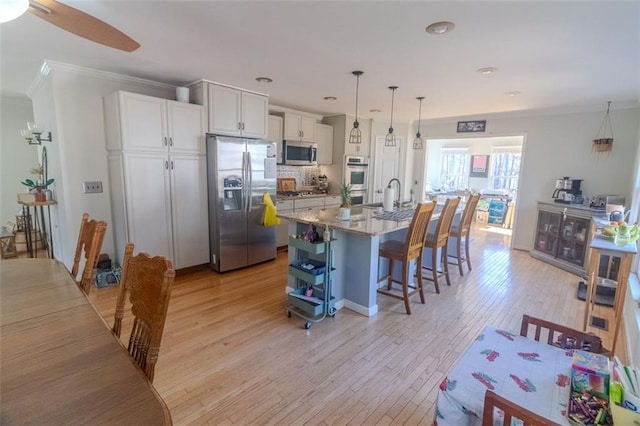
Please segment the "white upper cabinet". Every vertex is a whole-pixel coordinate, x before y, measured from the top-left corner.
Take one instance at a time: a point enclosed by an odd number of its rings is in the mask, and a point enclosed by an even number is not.
[[[167,103],[167,109],[168,113],[167,117],[169,141],[169,148],[172,152],[206,154],[205,139],[205,114],[203,106],[168,100]]]
[[[333,164],[333,126],[318,123],[316,126],[317,144],[317,160],[318,164]]]
[[[267,138],[268,97],[261,95],[247,92],[237,89],[209,83],[208,88],[209,132],[217,134],[258,138]]]
[[[107,149],[112,150],[142,151],[149,152],[164,152],[171,151],[178,152],[204,154],[205,150],[204,108],[199,105],[190,104],[143,95],[120,91],[105,97],[105,110],[116,110],[119,114],[109,114],[105,117],[107,137]]]
[[[268,133],[267,140],[276,144],[277,159],[277,163],[280,164],[284,161],[282,161],[283,121],[282,117],[274,115],[269,115],[268,120]]]
[[[316,142],[316,120],[312,118],[297,114],[289,113],[284,113],[284,140],[297,140],[309,142]]]

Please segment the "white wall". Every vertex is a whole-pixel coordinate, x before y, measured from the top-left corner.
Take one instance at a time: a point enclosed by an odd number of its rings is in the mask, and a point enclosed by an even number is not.
[[[19,131],[26,128],[27,121],[33,121],[33,110],[31,101],[25,98],[2,97],[0,105],[0,226],[8,226],[8,222],[15,223],[15,219],[19,206],[16,201],[16,193],[28,192],[28,188],[19,182],[29,178],[34,179],[34,176],[30,175],[30,169],[38,166],[39,158],[37,146],[28,144]]]
[[[93,218],[105,220],[108,225],[102,251],[115,258],[113,231],[105,139],[103,107],[103,97],[115,91],[122,90],[175,100],[175,88],[168,85],[56,63],[48,62],[50,70],[46,75],[36,77],[37,82],[30,94],[33,101],[35,119],[49,126],[53,134],[54,142],[47,147],[52,178],[56,178],[55,191],[58,206],[52,214],[55,256],[68,266],[72,265],[79,226],[82,214],[86,211]],[[104,192],[99,194],[84,194],[83,181],[102,181]]]
[[[632,192],[632,180],[630,175],[634,174],[635,160],[638,149],[638,121],[640,117],[640,107],[629,109],[612,110],[611,115],[614,137],[613,151],[609,153],[597,154],[592,151],[591,146],[601,124],[605,111],[570,113],[556,113],[550,112],[527,116],[517,115],[481,117],[487,120],[487,136],[525,134],[525,144],[513,239],[513,248],[528,250],[532,247],[536,217],[536,201],[550,201],[556,179],[564,175],[583,180],[583,194],[587,196],[598,194],[619,194],[625,196],[629,205]],[[438,139],[457,138],[456,124],[460,117],[445,120],[429,121],[423,125],[429,138]]]

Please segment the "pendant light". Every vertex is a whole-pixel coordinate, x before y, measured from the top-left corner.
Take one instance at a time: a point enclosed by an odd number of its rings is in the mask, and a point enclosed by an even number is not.
[[[355,116],[355,120],[353,124],[353,128],[351,130],[349,138],[349,143],[354,144],[361,144],[362,142],[361,136],[361,132],[359,128],[358,115],[358,102],[359,82],[359,78],[363,73],[363,71],[353,71],[352,74],[356,76],[357,80],[356,91],[356,101]]]
[[[386,135],[385,140],[385,146],[390,147],[395,147],[397,144],[396,138],[393,132],[394,130],[392,126],[393,114],[393,107],[395,90],[399,87],[397,86],[389,86],[389,89],[392,90],[391,116],[390,122],[389,133]]]
[[[419,149],[423,149],[423,141],[421,137],[420,131],[421,115],[421,107],[422,101],[425,97],[418,97],[415,99],[419,100],[419,116],[418,127],[416,135],[416,137],[413,142],[413,149],[417,150]]]

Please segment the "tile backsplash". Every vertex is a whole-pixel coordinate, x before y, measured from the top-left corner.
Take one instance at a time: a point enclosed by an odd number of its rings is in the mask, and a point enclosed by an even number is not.
[[[317,166],[294,166],[278,165],[277,172],[277,176],[280,178],[296,178],[296,186],[307,186],[312,185],[312,181],[320,174],[319,167]]]

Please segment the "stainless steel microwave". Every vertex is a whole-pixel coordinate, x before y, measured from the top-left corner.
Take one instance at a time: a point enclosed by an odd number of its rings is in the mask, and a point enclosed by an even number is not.
[[[317,144],[309,142],[292,141],[284,140],[283,155],[284,163],[287,165],[317,165]]]

